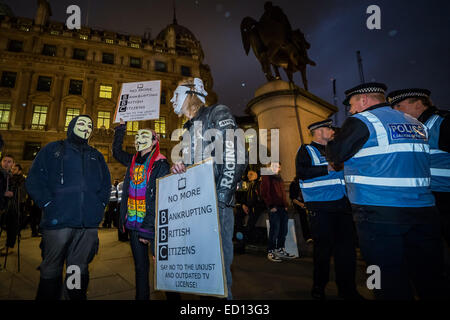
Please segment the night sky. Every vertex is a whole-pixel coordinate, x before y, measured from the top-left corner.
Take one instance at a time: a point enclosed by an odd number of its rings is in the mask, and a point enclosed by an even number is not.
[[[422,87],[431,89],[433,102],[438,107],[448,109],[450,105],[450,1],[379,1],[316,0],[312,1],[274,0],[274,5],[280,6],[288,17],[294,30],[300,27],[311,45],[308,56],[317,63],[316,67],[307,67],[310,92],[333,104],[333,99],[331,78],[337,78],[338,107],[343,109],[344,90],[360,83],[355,51],[361,50],[366,81],[386,82],[389,91],[407,87]],[[266,82],[259,63],[251,51],[246,57],[241,41],[240,24],[244,17],[249,16],[257,20],[261,17],[265,0],[179,0],[175,2],[178,23],[190,29],[201,43],[205,54],[205,63],[210,65],[214,80],[214,89],[219,97],[219,102],[228,105],[236,115],[244,115],[244,109],[258,87]],[[160,31],[173,21],[172,0],[51,0],[53,15],[50,20],[63,21],[67,20],[66,7],[72,4],[80,5],[82,15],[82,24],[90,27],[135,35],[143,35],[146,30],[151,29],[151,37],[155,38]],[[34,17],[37,6],[37,0],[5,0],[16,16]],[[374,4],[381,8],[381,30],[368,30],[365,22],[369,16],[366,12],[367,7]],[[297,85],[302,85],[299,73],[294,78]],[[282,70],[282,77],[287,78]]]

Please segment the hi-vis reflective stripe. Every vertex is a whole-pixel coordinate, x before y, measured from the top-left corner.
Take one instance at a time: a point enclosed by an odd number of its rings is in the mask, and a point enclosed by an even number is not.
[[[435,123],[439,118],[439,116],[438,115],[434,115],[428,119],[425,124],[425,125],[430,131],[432,127],[433,127]]]
[[[341,179],[332,179],[328,180],[324,180],[311,182],[300,182],[300,187],[303,188],[310,188],[326,186],[333,185],[341,185],[339,184],[345,185],[345,181]]]
[[[387,146],[389,143],[387,132],[384,127],[382,123],[378,118],[378,117],[368,111],[363,112],[358,114],[364,117],[370,122],[371,122],[375,130],[377,136],[378,146]]]
[[[436,149],[431,149],[430,152],[430,154],[438,154],[447,153],[447,152],[442,150]]]
[[[377,146],[365,148],[362,149],[354,155],[354,158],[364,157],[369,156],[381,154],[387,154],[397,152],[419,152],[430,153],[430,148],[428,144],[412,143],[400,143],[396,144],[393,144],[381,146]]]
[[[430,168],[431,174],[433,176],[437,176],[450,177],[450,169],[431,168]]]
[[[430,178],[395,178],[373,177],[349,175],[345,177],[346,183],[350,183],[370,185],[378,186],[401,187],[426,187],[430,186]]]
[[[316,153],[312,147],[308,145],[308,146],[305,147],[309,150],[312,157],[313,162],[315,166],[324,165],[328,165],[328,162],[320,162],[320,159],[318,158]]]

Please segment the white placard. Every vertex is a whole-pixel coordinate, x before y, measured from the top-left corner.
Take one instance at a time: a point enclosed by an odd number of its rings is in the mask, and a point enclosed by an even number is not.
[[[221,243],[216,191],[213,167],[213,160],[210,159],[188,168],[185,174],[174,174],[158,179],[157,184],[156,234],[155,249],[156,261],[155,284],[156,290],[171,291],[223,297],[227,297],[227,290]]]
[[[288,232],[286,237],[285,246],[285,251],[295,256],[293,257],[299,257],[299,253],[298,248],[296,235],[295,230],[295,224],[294,219],[289,219],[288,222]],[[269,220],[266,220],[267,232],[269,238],[270,226]]]
[[[123,82],[115,112],[114,123],[119,123],[121,118],[125,121],[136,121],[158,119],[160,111],[161,81],[159,79],[154,81],[135,82],[125,83]]]

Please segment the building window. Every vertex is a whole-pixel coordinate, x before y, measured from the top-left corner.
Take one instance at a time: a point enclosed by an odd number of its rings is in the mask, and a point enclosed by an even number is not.
[[[130,67],[137,68],[141,68],[141,59],[139,58],[134,57],[130,57]]]
[[[51,87],[52,79],[51,77],[41,76],[39,76],[38,80],[37,89],[38,91],[49,92],[50,92]]]
[[[162,89],[161,94],[160,104],[165,105],[166,103],[166,92],[167,91],[163,90]]]
[[[46,119],[48,108],[47,106],[43,106],[35,105],[34,108],[32,120],[31,129],[36,130],[43,130],[45,129]]]
[[[83,81],[81,80],[75,80],[71,79],[70,81],[69,90],[69,94],[77,95],[81,95],[82,93]]]
[[[27,25],[21,25],[20,28],[21,31],[29,32],[30,31],[30,27]]]
[[[102,53],[102,63],[107,64],[114,64],[114,54],[108,53]]]
[[[167,64],[165,62],[161,61],[155,61],[155,71],[162,72],[167,72]]]
[[[43,51],[42,49],[42,54],[48,56],[56,56],[56,46],[54,45],[44,44]]]
[[[5,71],[3,72],[2,73],[1,82],[1,86],[4,87],[14,88],[15,86],[16,79],[17,73],[15,72],[11,72]]]
[[[88,40],[89,36],[88,38],[88,35],[81,34],[79,37],[81,40]]]
[[[10,116],[11,104],[9,103],[0,103],[0,129],[8,129],[9,120]]]
[[[162,138],[166,138],[166,121],[165,117],[161,117],[157,120],[155,120],[155,132],[159,134]]]
[[[114,44],[114,40],[112,39],[105,39],[105,42],[108,44]]]
[[[41,148],[41,143],[39,142],[25,142],[23,158],[23,160],[34,160]]]
[[[187,66],[181,66],[181,73],[183,76],[190,77],[191,75],[191,68]]]
[[[140,44],[139,43],[135,43],[134,42],[130,43],[130,46],[134,48],[140,48]]]
[[[51,30],[50,33],[52,35],[59,35],[60,33],[60,31],[56,30]]]
[[[67,130],[68,126],[72,119],[80,115],[80,109],[76,108],[68,108],[66,114],[65,126],[65,130]]]
[[[105,160],[105,162],[109,162],[109,146],[101,145],[96,145],[95,147],[103,156]]]
[[[10,40],[8,48],[8,51],[15,52],[22,52],[23,50],[23,43],[22,41],[14,40]]]
[[[137,134],[137,133],[139,129],[139,122],[137,121],[128,121],[127,124],[127,135],[133,135]]]
[[[109,129],[110,127],[110,115],[111,113],[107,111],[99,111],[98,113],[97,126],[98,128]]]
[[[86,58],[86,50],[82,49],[75,48],[73,52],[73,59],[81,60],[85,60]]]
[[[108,99],[112,98],[112,86],[110,85],[100,85],[100,89],[99,96],[101,98],[106,98]]]

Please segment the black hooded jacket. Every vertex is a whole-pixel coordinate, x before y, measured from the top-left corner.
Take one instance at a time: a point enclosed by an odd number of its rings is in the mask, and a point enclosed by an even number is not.
[[[40,208],[44,208],[41,229],[81,228],[79,227],[97,228],[103,217],[105,207],[109,200],[111,181],[109,170],[101,153],[94,148],[88,145],[87,141],[76,136],[73,131],[77,119],[82,116],[89,117],[81,114],[70,122],[67,132],[67,139],[50,143],[40,150],[31,167],[26,182],[26,190]]]

